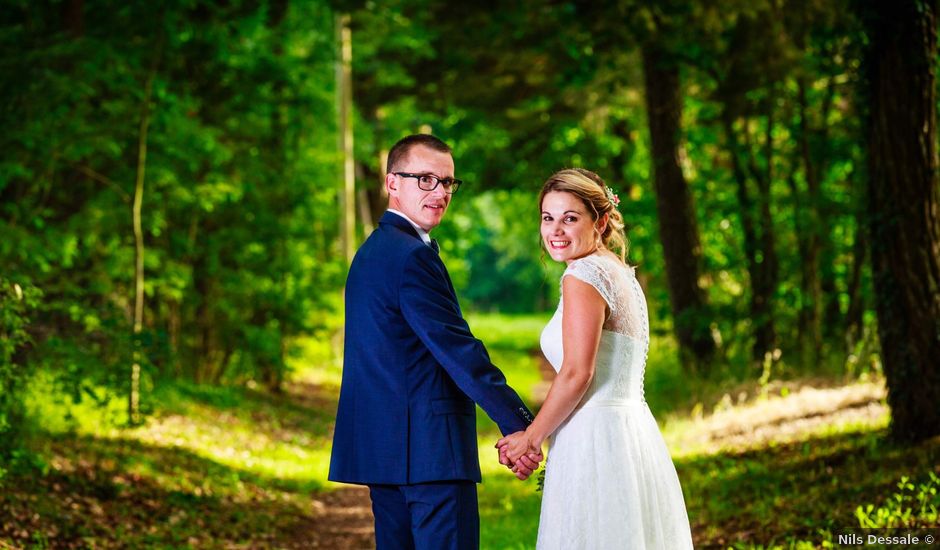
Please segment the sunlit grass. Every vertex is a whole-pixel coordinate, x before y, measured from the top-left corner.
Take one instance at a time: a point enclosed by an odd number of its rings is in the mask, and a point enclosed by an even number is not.
[[[338,389],[341,383],[342,375],[341,342],[340,331],[331,336],[309,337],[298,339],[293,343],[294,355],[288,358],[288,364],[292,379]]]
[[[75,491],[90,491],[93,507],[132,495],[151,503],[168,527],[145,533],[134,532],[133,525],[154,524],[147,516],[123,516],[98,537],[118,537],[129,545],[187,547],[221,536],[228,540],[250,540],[254,531],[282,532],[310,513],[311,495],[327,495],[343,485],[327,482],[332,428],[342,364],[328,353],[338,343],[298,341],[299,355],[292,359],[293,376],[282,396],[251,388],[212,387],[160,380],[146,390],[144,403],[151,411],[144,426],[126,429],[126,401],[93,386],[80,400],[48,397],[61,394],[51,376],[39,374],[27,390],[27,414],[33,421],[33,451],[47,458],[44,472],[57,482],[75,483]],[[883,401],[883,382],[877,379],[815,388],[797,381],[742,385],[717,378],[706,382],[684,373],[675,358],[672,339],[658,336],[651,347],[645,392],[677,465],[697,544],[737,548],[784,548],[819,547],[823,532],[856,526],[856,507],[883,504],[904,475],[921,484],[929,472],[940,474],[940,440],[911,448],[896,447],[885,440],[888,414]],[[534,548],[541,498],[534,478],[522,483],[497,461],[493,445],[500,435],[494,423],[478,408],[478,438],[484,482],[479,487],[482,548]],[[548,316],[475,315],[468,316],[471,329],[483,342],[513,388],[532,406],[541,383],[538,356],[532,353]],[[46,517],[66,517],[70,512],[54,497],[39,496],[32,506]],[[88,524],[70,526],[81,537]]]
[[[158,385],[147,400],[159,405],[143,426],[131,429],[122,427],[126,420],[126,401],[113,396],[95,404],[86,398],[76,403],[70,399],[51,401],[43,398],[49,391],[50,377],[40,376],[34,380],[28,392],[27,407],[30,418],[43,419],[33,428],[43,437],[66,434],[72,437],[135,441],[150,447],[188,453],[205,459],[240,478],[249,479],[299,491],[321,488],[326,480],[329,460],[329,431],[334,411],[308,410],[259,392],[238,388],[196,386],[180,382]],[[181,471],[166,471],[162,467],[143,458],[128,465],[131,472],[150,478],[168,490],[191,490],[194,483]],[[210,491],[201,481],[202,491],[238,495],[243,488],[239,483],[228,483],[233,475],[203,480],[219,485]],[[107,393],[100,387],[97,392],[104,397]]]
[[[478,442],[483,482],[478,488],[481,520],[481,548],[518,549],[534,548],[540,504],[540,495],[537,491],[536,474],[524,482],[520,481],[504,466],[498,462],[494,445],[501,435],[493,422],[478,407]],[[531,353],[537,344],[539,336],[550,315],[528,316],[509,316],[490,314],[468,315],[468,322],[475,335],[485,343],[493,361],[505,374],[508,382],[529,405],[533,405],[535,394],[541,381],[537,357]]]
[[[537,348],[541,331],[551,318],[551,313],[520,315],[507,315],[492,313],[468,313],[466,318],[472,332],[487,345],[488,349],[498,348],[503,349],[512,349],[525,353]]]
[[[855,383],[833,388],[802,387],[789,391],[787,386],[783,386],[784,391],[747,400],[734,404],[730,399],[719,403],[709,415],[683,416],[671,416],[664,426],[663,433],[675,457],[713,454],[724,451],[757,448],[804,439],[808,437],[827,436],[853,429],[880,429],[885,427],[888,420],[888,410],[884,403],[885,391],[883,380]]]

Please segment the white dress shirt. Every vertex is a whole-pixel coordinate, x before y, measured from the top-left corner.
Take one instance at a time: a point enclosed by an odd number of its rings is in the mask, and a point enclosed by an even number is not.
[[[431,244],[431,240],[429,234],[403,213],[395,209],[389,208],[388,207],[387,211],[395,214],[403,218],[411,224],[415,229],[419,236],[423,241],[426,244],[430,246]]]

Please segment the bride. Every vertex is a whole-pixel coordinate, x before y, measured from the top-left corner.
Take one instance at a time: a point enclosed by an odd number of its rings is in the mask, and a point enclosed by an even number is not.
[[[540,194],[542,242],[552,258],[568,264],[561,281],[562,296],[555,313],[541,335],[541,349],[557,373],[541,410],[528,429],[498,440],[501,461],[513,464],[524,455],[540,452],[543,441],[551,435],[546,471],[537,543],[538,549],[605,549],[616,548],[673,550],[692,548],[689,522],[678,477],[659,429],[644,399],[643,376],[649,344],[649,326],[645,299],[633,269],[624,263],[625,243],[623,218],[617,209],[618,199],[597,174],[580,168],[558,171],[546,181]]]

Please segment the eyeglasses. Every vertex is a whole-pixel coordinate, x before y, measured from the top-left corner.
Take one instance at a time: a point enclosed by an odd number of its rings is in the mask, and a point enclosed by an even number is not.
[[[417,179],[418,188],[424,191],[432,191],[436,189],[438,185],[442,185],[444,190],[447,194],[455,193],[463,182],[459,179],[447,178],[442,178],[429,174],[418,174],[398,172],[393,172],[397,176]]]

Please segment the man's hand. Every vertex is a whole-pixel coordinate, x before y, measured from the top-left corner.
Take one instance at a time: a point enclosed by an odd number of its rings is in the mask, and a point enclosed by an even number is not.
[[[534,453],[521,456],[515,463],[511,462],[506,454],[504,449],[499,449],[499,459],[500,463],[508,467],[518,479],[523,480],[527,479],[532,473],[538,469],[540,462],[544,459],[541,453],[536,454]]]
[[[499,440],[496,445],[498,450],[499,462],[511,469],[518,479],[523,480],[527,479],[538,467],[543,458],[540,444],[536,445],[524,431],[520,431]]]

